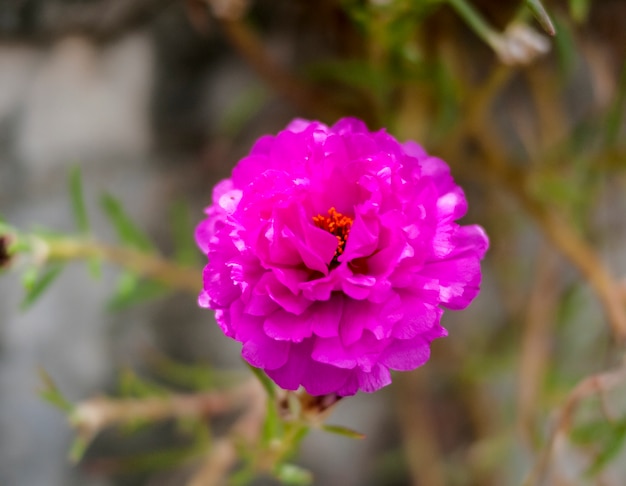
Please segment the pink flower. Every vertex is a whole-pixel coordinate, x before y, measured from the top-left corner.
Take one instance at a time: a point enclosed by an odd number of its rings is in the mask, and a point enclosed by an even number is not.
[[[462,189],[454,183],[446,163],[429,155],[415,142],[401,144],[383,130],[371,133],[360,120],[345,118],[330,128],[321,123],[296,120],[275,136],[262,136],[234,169],[231,178],[218,183],[213,192],[213,204],[206,209],[207,218],[197,227],[196,240],[210,261],[204,270],[204,288],[199,297],[199,305],[216,310],[216,320],[226,335],[242,343],[242,356],[248,363],[265,371],[281,388],[292,390],[302,386],[312,395],[352,395],[359,391],[372,392],[391,383],[390,370],[412,370],[429,360],[431,340],[448,334],[439,322],[444,308],[465,309],[478,293],[481,275],[479,262],[488,247],[487,235],[479,225],[461,226],[454,221],[466,214],[467,205]]]

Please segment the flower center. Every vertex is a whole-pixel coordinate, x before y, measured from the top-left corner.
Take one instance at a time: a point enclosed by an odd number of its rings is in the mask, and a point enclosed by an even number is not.
[[[320,214],[313,217],[313,221],[316,226],[334,235],[337,239],[338,245],[333,258],[330,264],[330,267],[335,267],[339,265],[338,257],[343,253],[351,227],[354,219],[339,212],[332,206],[328,211],[328,216]]]

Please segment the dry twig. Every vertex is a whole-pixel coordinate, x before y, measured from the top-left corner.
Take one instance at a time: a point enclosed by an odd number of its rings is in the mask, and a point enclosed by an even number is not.
[[[425,370],[421,369],[416,372],[403,374],[396,377],[396,404],[407,462],[412,479],[412,483],[416,485],[442,486],[446,484],[439,447],[439,441],[427,408],[427,387],[424,383],[423,374]]]
[[[526,479],[523,485],[528,486],[541,484],[546,473],[558,439],[564,436],[569,430],[573,416],[578,406],[583,399],[599,394],[603,394],[616,388],[626,382],[626,357],[621,366],[615,369],[590,376],[584,379],[577,384],[567,397],[563,406],[559,409],[557,413],[554,427],[550,435],[546,446],[536,463],[535,466]]]
[[[528,445],[532,447],[533,441],[533,424],[534,414],[548,363],[550,337],[555,325],[558,296],[560,291],[558,265],[554,253],[544,246],[539,253],[537,261],[537,273],[528,304],[527,311],[521,345],[521,355],[519,367],[518,398],[518,425],[520,433]]]
[[[103,397],[94,398],[78,403],[70,416],[70,421],[84,438],[89,440],[106,428],[111,426],[129,423],[137,420],[156,421],[170,418],[194,416],[199,417],[206,417],[236,409],[256,397],[257,380],[250,380],[244,384],[226,391],[184,395],[182,394],[163,397],[154,397],[138,399],[114,399]]]

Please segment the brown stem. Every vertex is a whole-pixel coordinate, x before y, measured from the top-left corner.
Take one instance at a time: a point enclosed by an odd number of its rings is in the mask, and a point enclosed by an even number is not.
[[[534,415],[539,399],[539,395],[548,363],[550,337],[554,327],[559,291],[560,293],[559,268],[554,252],[544,244],[538,256],[535,282],[532,286],[532,292],[529,298],[521,346],[521,355],[519,367],[518,400],[518,425],[520,433],[529,446],[533,446],[533,425]]]
[[[83,433],[89,436],[93,436],[109,426],[128,423],[137,420],[157,421],[175,417],[195,416],[202,417],[226,412],[244,404],[252,397],[256,382],[252,380],[245,384],[227,391],[184,395],[172,395],[167,397],[116,399],[101,397],[90,399],[77,404],[70,417],[70,421]]]
[[[261,78],[274,90],[303,111],[317,117],[326,118],[330,116],[335,117],[340,114],[330,103],[326,102],[324,94],[291,75],[270,57],[264,48],[262,40],[241,19],[221,18],[220,23],[228,39],[233,46]]]
[[[556,213],[530,197],[524,189],[524,177],[520,178],[520,174],[509,173],[507,176],[500,173],[499,177],[517,197],[528,213],[532,216],[548,239],[570,262],[576,266],[594,290],[602,305],[616,340],[622,343],[626,340],[626,309],[619,293],[619,286],[592,247],[564,220]]]
[[[259,442],[262,427],[265,416],[267,396],[259,382],[255,379],[252,394],[248,399],[248,407],[241,417],[237,420],[227,435],[217,440],[198,468],[193,476],[188,482],[188,486],[212,486],[223,484],[225,477],[238,460],[237,445],[242,443],[251,448]]]
[[[202,463],[199,468],[187,483],[187,486],[216,486],[223,483],[225,478],[230,470],[238,460],[237,454],[237,450],[233,441],[227,437],[216,440],[213,444],[210,452]]]
[[[525,486],[531,486],[537,484],[541,484],[543,478],[547,471],[558,438],[563,436],[569,428],[575,411],[581,401],[586,398],[594,395],[604,393],[624,384],[626,380],[626,359],[619,368],[590,376],[582,380],[578,384],[569,394],[564,404],[558,412],[555,425],[548,440],[548,444],[524,483]]]
[[[201,274],[198,270],[177,265],[157,255],[144,253],[133,249],[111,246],[88,240],[68,239],[49,239],[44,242],[46,260],[52,261],[96,258],[111,262],[140,275],[171,287],[197,294],[201,287]]]
[[[401,433],[402,433],[405,453],[413,484],[417,485],[442,486],[446,484],[439,446],[439,442],[433,422],[428,418],[432,415],[427,408],[427,387],[424,383],[423,374],[425,370],[421,369],[415,372],[398,375],[395,388],[396,394],[396,405]]]
[[[526,189],[527,174],[506,164],[507,154],[495,136],[495,131],[491,128],[481,129],[487,124],[485,120],[492,102],[500,88],[505,84],[512,72],[509,68],[501,68],[494,71],[467,106],[468,115],[453,134],[452,139],[446,142],[446,147],[459,147],[465,135],[473,136],[482,149],[484,160],[483,167],[496,183],[505,187],[517,198],[524,208],[537,223],[546,237],[582,274],[594,290],[602,305],[616,340],[620,342],[626,341],[626,310],[616,281],[592,247],[573,229],[571,225],[550,208],[530,196]],[[450,152],[444,148],[442,152]]]

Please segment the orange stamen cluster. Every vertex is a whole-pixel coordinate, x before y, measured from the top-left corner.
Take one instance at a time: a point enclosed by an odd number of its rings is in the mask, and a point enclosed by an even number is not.
[[[343,253],[353,221],[351,217],[344,215],[336,210],[335,207],[331,207],[328,211],[328,216],[320,214],[313,217],[313,221],[316,226],[331,233],[336,237],[338,244],[335,254],[331,263],[331,266],[338,264],[337,258]]]

